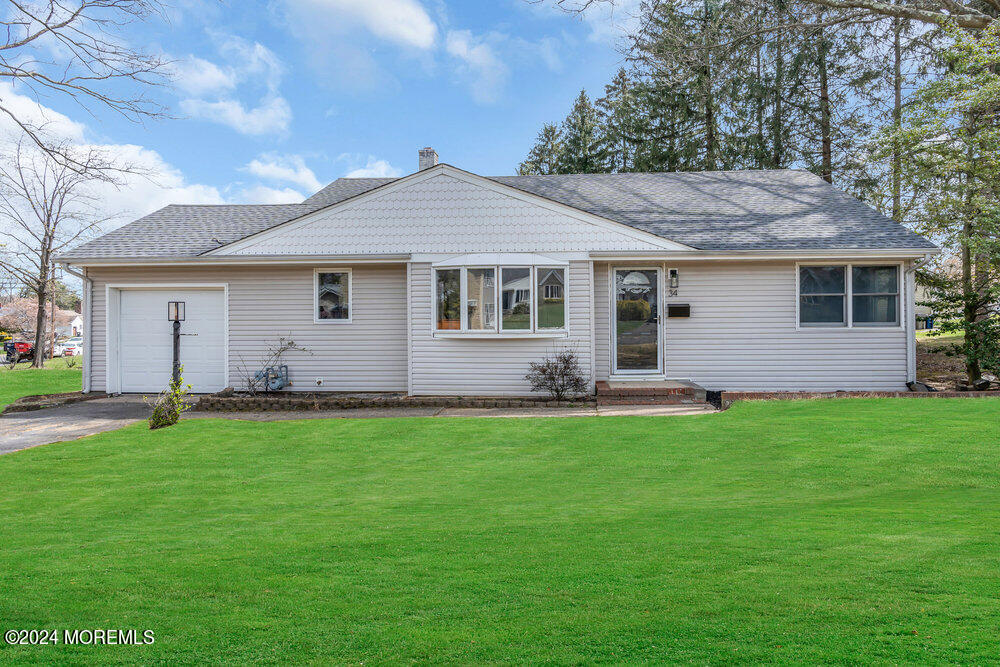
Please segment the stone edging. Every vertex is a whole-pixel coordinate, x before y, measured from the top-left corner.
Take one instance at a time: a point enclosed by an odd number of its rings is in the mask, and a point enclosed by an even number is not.
[[[1000,391],[973,391],[967,392],[951,391],[929,392],[902,392],[880,391],[869,392],[857,391],[829,392],[730,392],[722,391],[721,396],[721,409],[725,410],[737,401],[770,400],[834,399],[839,398],[1000,398]]]
[[[502,408],[543,407],[587,407],[596,404],[594,397],[585,397],[567,401],[556,401],[533,398],[464,397],[431,396],[403,397],[296,396],[291,392],[253,396],[204,396],[195,404],[195,409],[201,411],[229,412],[304,411],[368,408],[435,407]]]
[[[107,394],[103,392],[93,392],[85,394],[81,392],[67,392],[65,393],[24,396],[7,405],[0,414],[6,414],[31,411],[97,399],[106,398]]]

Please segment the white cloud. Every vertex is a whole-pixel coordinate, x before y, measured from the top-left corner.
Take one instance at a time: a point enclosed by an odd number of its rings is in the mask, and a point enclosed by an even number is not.
[[[268,96],[262,100],[258,107],[247,109],[240,100],[226,99],[215,101],[192,99],[183,100],[180,105],[182,110],[187,114],[226,125],[243,134],[254,135],[279,134],[288,130],[292,117],[292,111],[286,100],[279,96]]]
[[[8,110],[21,121],[28,125],[43,128],[45,133],[57,140],[78,143],[83,141],[86,128],[84,124],[72,120],[65,115],[43,106],[30,97],[17,93],[10,82],[0,82],[0,99]],[[21,131],[7,115],[3,113],[0,117],[0,130],[9,133]]]
[[[375,36],[402,46],[425,50],[433,47],[437,32],[437,27],[421,4],[414,0],[287,0],[287,4],[294,10],[294,15],[302,20],[316,19],[325,16],[341,26],[346,33],[359,26],[365,28]]]
[[[227,65],[219,66],[203,59],[192,56],[179,67],[178,86],[192,96],[180,101],[180,108],[188,115],[226,125],[243,134],[254,135],[281,134],[287,131],[292,119],[292,111],[287,101],[278,92],[285,68],[278,57],[268,48],[257,42],[250,42],[238,37],[218,34],[213,36],[217,42],[220,55],[227,61]],[[236,96],[237,88],[241,87],[264,88],[263,96],[256,106],[249,106]],[[197,73],[185,76],[193,68]]]
[[[173,64],[173,81],[176,88],[190,95],[201,96],[230,91],[235,88],[237,82],[235,74],[230,68],[225,70],[214,63],[194,56],[178,61]]]
[[[402,170],[392,166],[388,161],[379,159],[373,156],[367,156],[367,160],[363,166],[361,166],[362,155],[343,154],[338,157],[338,161],[348,162],[349,167],[344,176],[350,178],[377,177],[397,177],[402,175]]]
[[[288,155],[264,154],[253,160],[241,169],[259,178],[266,180],[290,183],[301,187],[310,192],[315,192],[322,188],[323,184],[317,179],[314,172],[306,166],[303,158],[298,155]]]
[[[241,190],[237,193],[236,200],[241,203],[256,204],[286,204],[301,203],[305,197],[299,192],[291,188],[287,188],[277,189],[258,184]]]
[[[500,60],[495,51],[483,38],[477,38],[468,30],[448,31],[446,38],[446,49],[449,55],[460,60],[459,73],[469,80],[470,89],[474,100],[479,103],[486,104],[497,101],[506,83],[509,72],[507,66]]]

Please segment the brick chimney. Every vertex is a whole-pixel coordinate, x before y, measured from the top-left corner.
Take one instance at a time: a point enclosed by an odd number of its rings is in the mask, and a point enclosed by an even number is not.
[[[430,147],[426,147],[418,151],[418,171],[425,170],[438,164],[438,155],[434,149]]]

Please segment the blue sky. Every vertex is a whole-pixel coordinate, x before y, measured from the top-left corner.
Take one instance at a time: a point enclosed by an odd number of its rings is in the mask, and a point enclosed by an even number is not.
[[[66,125],[74,139],[109,147],[159,173],[154,185],[130,181],[127,191],[111,197],[108,204],[128,209],[132,218],[167,203],[274,203],[298,200],[332,179],[347,175],[399,175],[415,171],[417,148],[432,145],[444,161],[484,175],[512,174],[543,122],[561,120],[581,87],[597,97],[623,60],[614,47],[628,12],[609,17],[601,11],[579,17],[556,10],[551,1],[497,0],[490,2],[443,0],[175,0],[167,18],[129,26],[124,38],[175,60],[173,87],[155,93],[175,118],[138,125],[99,111],[95,117],[66,100],[42,98],[43,111]]]

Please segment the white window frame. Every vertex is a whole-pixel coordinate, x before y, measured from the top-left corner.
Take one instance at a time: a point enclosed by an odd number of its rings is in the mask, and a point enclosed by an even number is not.
[[[431,267],[430,293],[432,318],[431,325],[432,336],[439,338],[564,338],[569,336],[569,313],[567,296],[569,289],[569,266],[564,265],[482,264],[456,266],[446,265]],[[502,273],[503,269],[528,269],[531,289],[530,325],[529,329],[504,329],[502,313]],[[496,326],[492,329],[468,329],[468,273],[469,269],[492,269],[494,273],[494,296],[496,308]],[[538,328],[537,323],[537,271],[545,269],[562,269],[564,273],[564,326],[560,328]],[[460,329],[437,329],[439,317],[439,304],[437,296],[437,271],[460,270]]]
[[[904,263],[897,261],[878,261],[844,262],[832,261],[795,262],[795,329],[802,331],[812,331],[819,330],[827,332],[832,331],[905,331],[906,316],[906,294]],[[801,297],[801,268],[809,266],[836,266],[845,268],[846,325],[827,323],[814,323],[802,325],[800,317]],[[855,324],[853,317],[853,268],[863,266],[894,266],[897,271],[897,306],[898,322],[894,324],[864,323]]]
[[[568,267],[564,266],[545,266],[539,265],[534,267],[531,276],[532,280],[533,300],[533,330],[541,332],[547,332],[551,331],[558,332],[566,329],[566,323],[568,322],[567,299]],[[562,296],[564,313],[564,322],[563,327],[541,327],[538,323],[537,310],[539,302],[546,298],[540,291],[538,287],[538,271],[563,270],[563,282],[560,286],[563,292]]]
[[[315,268],[313,278],[313,320],[314,324],[352,324],[355,307],[353,296],[353,277],[351,268],[341,267],[333,267],[329,268]],[[320,319],[318,313],[319,305],[318,301],[319,277],[320,273],[343,273],[347,274],[347,289],[348,311],[348,318],[344,319]]]

